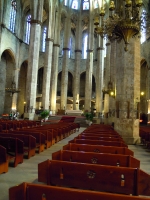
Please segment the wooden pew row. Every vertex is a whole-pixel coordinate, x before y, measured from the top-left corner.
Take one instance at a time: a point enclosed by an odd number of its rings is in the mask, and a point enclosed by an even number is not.
[[[81,139],[96,140],[104,140],[108,141],[106,140],[110,141],[108,140],[115,141],[122,141],[124,144],[124,140],[122,138],[110,136],[105,135],[101,136],[102,135],[95,136],[97,135],[92,136],[80,134],[81,135],[79,135],[73,139]]]
[[[147,128],[143,127],[141,128],[140,129],[140,134],[139,134],[141,138],[141,143],[144,145],[148,148],[150,148],[150,127]]]
[[[0,146],[0,174],[8,172],[8,164],[7,153],[6,148],[1,145]]]
[[[9,191],[9,200],[54,200],[61,200],[59,199],[66,200],[101,200],[99,199],[106,200],[149,200],[150,198],[141,197],[125,195],[118,194],[114,194],[102,192],[98,192],[86,190],[82,190],[66,188],[49,186],[45,185],[40,185],[29,183],[22,183],[22,184],[10,188]]]
[[[114,193],[130,195],[130,194],[135,195],[139,195],[150,196],[150,175],[146,173],[140,169],[136,168],[132,168],[102,165],[92,164],[76,163],[64,161],[51,160],[47,160],[38,164],[38,181],[46,183],[49,185],[74,188],[99,191]]]
[[[105,153],[100,153],[76,151],[62,150],[52,153],[52,160],[57,160],[75,162],[86,163],[93,164],[108,165],[122,167],[127,167],[140,168],[140,161],[132,156],[130,155],[113,154]]]
[[[26,132],[32,133],[31,132],[34,134],[34,133],[38,133],[40,132],[43,136],[44,134],[45,140],[45,142],[42,141],[44,140],[41,141],[43,145],[44,142],[45,147],[43,148],[47,148],[46,149],[52,146],[53,141],[53,137],[54,133],[53,129],[50,130],[49,128],[49,130],[45,129],[40,129],[40,127],[38,128],[39,127],[35,127],[33,128],[26,128],[14,131],[12,132],[16,132],[26,134]]]
[[[17,138],[22,141],[23,141],[23,146],[24,154],[28,153],[27,154],[27,158],[29,159],[30,157],[35,155],[36,145],[36,138],[30,135],[17,134],[9,133],[0,133],[0,137],[8,137]]]
[[[7,156],[8,161],[13,160],[15,161],[13,161],[13,165],[15,168],[18,164],[23,162],[24,151],[23,150],[23,141],[22,141],[17,138],[13,138],[9,137],[10,138],[6,137],[8,138],[3,137],[0,137],[0,145],[6,148]]]
[[[108,141],[104,140],[96,140],[82,139],[72,139],[74,140],[70,140],[69,143],[85,144],[97,145],[112,146],[129,147],[123,142],[121,141],[116,141],[106,140]]]
[[[129,155],[134,156],[134,152],[127,148],[128,147],[124,147],[108,146],[97,145],[81,144],[74,143],[70,143],[68,144],[63,146],[63,150],[80,151],[90,152],[101,153],[119,154]]]
[[[13,131],[10,133],[17,134],[30,135],[36,138],[36,148],[37,148],[39,153],[43,151],[44,151],[45,146],[45,142],[46,138],[45,135],[40,132],[35,132],[30,129],[27,131],[22,131],[24,130],[20,131],[22,130],[17,131]]]
[[[102,137],[108,137],[119,138],[123,138],[119,135],[115,135],[111,133],[106,133],[108,134],[102,133],[93,133],[95,132],[91,133],[87,133],[81,132],[83,133],[78,134],[84,136],[89,136]]]

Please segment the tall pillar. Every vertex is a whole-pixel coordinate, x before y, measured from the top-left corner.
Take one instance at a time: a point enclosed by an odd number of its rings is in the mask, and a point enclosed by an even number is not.
[[[3,14],[4,4],[4,0],[0,0],[0,26],[1,24],[0,29],[0,48],[1,46],[1,38],[2,30],[3,18]],[[1,57],[0,59],[1,61]]]
[[[52,114],[56,114],[56,105],[57,89],[58,72],[59,50],[60,46],[60,44],[59,46],[60,38],[60,22],[61,16],[59,12],[58,13],[57,11],[56,16],[55,32],[54,37],[53,51],[52,60],[52,66],[51,79],[50,102],[50,106],[52,113]]]
[[[92,81],[93,65],[93,43],[94,39],[93,22],[93,18],[92,14],[91,14],[89,22],[89,27],[88,44],[87,54],[86,69],[86,74],[85,91],[85,103],[84,110],[92,111],[91,110],[91,104],[92,88]]]
[[[81,16],[79,16],[79,18],[77,22],[76,37],[76,42],[75,46],[76,44],[75,55],[75,71],[73,85],[74,83],[73,88],[73,109],[75,110],[79,110],[79,102],[80,86],[80,67],[81,63],[82,49],[81,51],[82,38],[81,21]]]
[[[109,124],[113,124],[111,123],[114,122],[115,118],[115,101],[116,85],[116,78],[115,80],[116,74],[116,40],[112,40],[114,41],[111,41],[111,45],[110,58],[110,80],[112,84],[112,88],[111,89],[113,90],[110,90],[114,93],[110,94],[109,103],[109,112],[110,110],[109,117]]]
[[[65,109],[66,109],[67,100],[67,96],[68,80],[68,73],[69,57],[69,52],[70,48],[69,50],[70,33],[71,28],[70,25],[70,19],[69,15],[66,19],[65,17],[65,23],[64,36],[64,40],[63,57],[62,71],[61,86],[61,104],[60,106],[62,110]]]
[[[110,42],[107,42],[106,45],[106,63],[105,76],[104,83],[105,83],[104,88],[107,92],[108,88],[109,90],[108,85],[108,84],[110,80],[110,58],[111,50],[111,46]]]
[[[98,40],[99,40],[98,44],[99,42],[99,47],[97,49],[97,60],[96,77],[96,108],[97,118],[101,112],[102,113],[103,106],[102,108],[103,96],[102,92],[103,84],[104,68],[104,59],[103,55],[104,53],[103,40],[99,35]]]
[[[40,40],[41,31],[41,27],[43,12],[43,0],[32,0],[34,1],[30,1],[31,7],[31,22],[30,41],[29,48],[28,67],[27,74],[26,101],[26,111],[24,115],[25,118],[33,119],[34,117],[35,110],[36,104],[36,98],[37,82],[37,78],[39,59]]]
[[[49,100],[50,86],[51,73],[52,57],[53,43],[53,39],[49,38],[47,38],[46,41],[46,48],[45,57],[44,70],[43,79],[42,96],[42,106],[44,110],[49,110],[49,104],[50,98]]]
[[[138,112],[138,106],[140,99],[140,62],[141,58],[140,53],[140,42],[139,38],[135,38],[137,39],[131,39],[129,44],[128,46],[128,50],[126,53],[124,50],[124,43],[122,40],[121,43],[117,43],[116,52],[117,57],[116,64],[116,92],[117,90],[116,97],[116,113],[117,113],[115,121],[115,129],[122,137],[127,144],[134,144],[139,141],[139,117],[137,116]]]

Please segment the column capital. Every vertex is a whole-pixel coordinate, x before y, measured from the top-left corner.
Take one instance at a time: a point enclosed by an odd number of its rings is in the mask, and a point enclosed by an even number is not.
[[[39,20],[31,20],[30,23],[33,24],[37,24],[42,25],[42,22]]]
[[[53,44],[54,47],[60,47],[60,45],[58,44]]]
[[[93,52],[93,49],[87,49],[86,52]]]
[[[97,51],[106,49],[103,47],[99,47],[98,46]]]
[[[63,51],[69,51],[71,49],[67,48],[63,48]]]
[[[55,41],[51,38],[47,38],[44,40],[53,42]]]
[[[76,48],[75,53],[79,52],[82,53],[82,50],[77,49]]]

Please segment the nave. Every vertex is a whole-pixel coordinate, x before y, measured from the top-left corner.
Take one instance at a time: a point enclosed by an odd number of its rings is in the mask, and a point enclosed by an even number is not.
[[[29,159],[24,159],[23,163],[18,165],[16,168],[10,167],[8,172],[0,175],[0,200],[8,200],[9,198],[8,191],[10,187],[17,185],[23,182],[34,183],[38,184],[37,177],[38,179],[38,163],[40,163],[48,159],[52,159],[52,153],[53,153],[61,149],[66,144],[80,133],[86,129],[81,127],[78,133],[78,131],[77,131],[66,138],[60,141],[40,154],[37,154],[33,157]],[[140,160],[140,168],[146,172],[150,174],[150,169],[149,165],[150,161],[150,152],[149,152],[140,145],[130,145],[127,147],[133,151],[134,151],[134,157]]]

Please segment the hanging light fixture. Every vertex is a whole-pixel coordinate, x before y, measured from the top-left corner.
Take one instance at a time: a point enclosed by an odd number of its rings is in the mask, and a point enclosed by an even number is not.
[[[19,93],[20,91],[21,90],[16,88],[16,84],[14,80],[13,80],[11,84],[11,87],[9,88],[5,88],[5,91],[10,93],[11,95],[12,97],[14,93]]]
[[[98,16],[97,14],[94,19],[95,31],[97,33],[104,37],[111,39],[112,38],[119,39],[123,39],[125,44],[125,51],[129,50],[128,49],[127,46],[129,43],[130,38],[134,37],[140,34],[141,24],[141,20],[140,11],[142,4],[143,6],[143,1],[141,0],[120,0],[118,1],[121,6],[117,11],[116,13],[115,11],[116,7],[114,1],[110,1],[109,10],[109,16],[105,18],[105,12],[104,5],[100,8],[100,12]],[[99,18],[100,15],[100,20]]]

